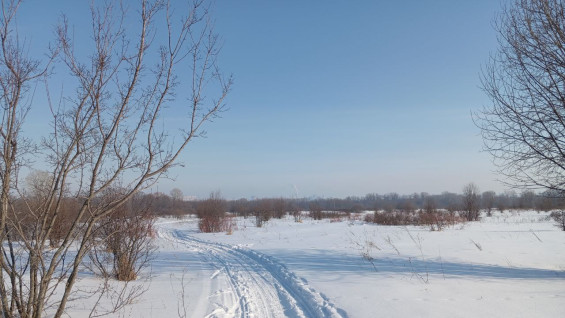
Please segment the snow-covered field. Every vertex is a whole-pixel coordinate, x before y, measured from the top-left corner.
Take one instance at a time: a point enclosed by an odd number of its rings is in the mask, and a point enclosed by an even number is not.
[[[565,317],[565,233],[554,226],[547,213],[525,212],[506,212],[483,217],[481,221],[455,225],[434,233],[425,227],[409,226],[382,226],[346,219],[336,222],[305,219],[299,224],[291,218],[269,221],[261,228],[256,228],[252,219],[237,219],[237,229],[230,235],[223,233],[206,234],[198,232],[196,219],[161,219],[157,222],[159,250],[151,266],[151,276],[147,292],[119,315],[131,317],[379,317]],[[72,317],[81,315],[80,305],[70,311]]]

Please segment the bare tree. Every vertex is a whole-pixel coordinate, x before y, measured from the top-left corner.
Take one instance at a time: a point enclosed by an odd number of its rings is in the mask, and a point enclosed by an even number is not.
[[[535,205],[536,194],[533,191],[529,190],[524,190],[520,195],[519,199],[518,206],[521,209],[533,209]]]
[[[502,214],[509,206],[509,198],[504,194],[499,194],[496,199],[495,203],[496,209],[500,211]]]
[[[152,186],[173,167],[189,142],[203,133],[203,125],[221,112],[232,80],[222,76],[216,64],[218,39],[207,17],[207,6],[203,0],[195,0],[182,9],[173,10],[167,1],[140,0],[131,10],[108,1],[102,6],[91,4],[91,37],[73,37],[66,16],[57,29],[57,45],[44,63],[27,57],[27,49],[18,38],[14,23],[20,0],[4,0],[2,4],[0,18],[0,102],[3,106],[0,127],[0,228],[0,309],[3,317],[41,317],[49,310],[49,316],[61,317],[74,291],[83,259],[91,249],[95,230],[100,221],[117,211],[137,193]],[[32,111],[29,87],[40,78],[49,89],[51,65],[63,68],[74,87],[61,93],[64,98],[59,102],[50,101],[53,129],[37,146],[23,136],[21,128],[27,113]],[[26,152],[34,147],[42,150],[33,154],[35,159],[42,162],[50,176],[41,204],[32,206],[19,188],[18,177],[22,165],[34,166]],[[73,197],[76,208],[57,248],[48,251],[48,242],[55,225],[62,216],[65,201]],[[186,116],[181,128],[162,123],[165,110],[172,105]],[[30,231],[21,215],[33,215],[36,222]],[[79,45],[83,51],[92,48],[88,55],[77,55]],[[118,189],[111,198],[103,196],[110,189]],[[136,13],[139,17],[125,22],[126,16]],[[181,11],[186,12],[182,19],[172,13]],[[80,41],[93,40],[92,46]]]
[[[480,201],[479,190],[477,186],[473,183],[468,183],[470,184],[465,185],[463,189],[463,207],[464,213],[465,218],[469,221],[477,221],[479,218]]]
[[[182,190],[181,190],[178,188],[173,188],[170,193],[171,197],[172,197],[173,201],[182,201],[184,197]]]
[[[323,216],[323,210],[321,205],[317,202],[310,202],[309,205],[309,216],[315,220],[322,220]]]
[[[556,199],[560,196],[558,194],[555,196],[552,195],[551,191],[545,191],[538,196],[536,202],[536,210],[539,211],[546,211],[544,212],[551,211],[558,203]],[[563,198],[558,198],[561,199]]]
[[[405,213],[413,213],[416,209],[416,208],[412,200],[413,199],[405,199],[403,200],[397,204],[398,210]]]
[[[431,214],[437,212],[437,208],[436,203],[433,197],[431,196],[426,196],[424,202],[424,208],[425,212]]]
[[[274,217],[280,219],[284,217],[286,212],[286,202],[282,197],[280,198],[273,199],[273,205]]]
[[[483,206],[487,211],[487,216],[492,216],[492,209],[493,209],[495,205],[496,193],[493,191],[486,191],[482,193],[481,200]]]
[[[556,0],[516,0],[504,9],[495,25],[498,36],[499,48],[482,74],[482,86],[492,103],[475,116],[475,122],[481,130],[484,142],[484,148],[493,156],[501,174],[507,178],[507,183],[514,186],[551,189],[563,192],[565,188],[565,107],[565,28],[565,2]]]
[[[179,217],[183,214],[182,205],[184,198],[183,192],[178,188],[173,188],[170,192],[170,193],[172,200],[172,204],[171,211],[170,213]]]
[[[246,218],[247,218],[250,212],[250,204],[248,200],[244,198],[243,198],[236,200],[231,203],[231,209],[230,209],[232,213],[238,216],[242,216]]]

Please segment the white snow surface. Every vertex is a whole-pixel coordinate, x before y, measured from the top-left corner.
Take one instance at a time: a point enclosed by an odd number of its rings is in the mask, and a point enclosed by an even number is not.
[[[527,211],[498,213],[475,222],[450,226],[441,231],[431,231],[425,226],[380,226],[352,219],[314,221],[307,218],[297,224],[292,218],[272,219],[261,228],[254,227],[253,219],[237,218],[237,229],[231,233],[199,233],[196,219],[159,219],[156,225],[158,250],[145,279],[147,290],[138,301],[113,316],[129,317],[422,317],[565,317],[565,233],[555,226],[546,213]],[[89,304],[87,300],[70,308],[68,314],[72,317],[87,316]],[[81,279],[80,284],[92,284],[94,279]]]

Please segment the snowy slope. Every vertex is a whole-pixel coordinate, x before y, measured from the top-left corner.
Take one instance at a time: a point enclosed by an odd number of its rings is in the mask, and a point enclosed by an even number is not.
[[[400,227],[382,226],[351,220],[338,222],[306,220],[298,224],[290,218],[270,221],[261,228],[256,228],[251,219],[238,219],[237,229],[231,236],[224,233],[205,234],[197,232],[196,219],[177,220],[161,219],[158,223],[159,236],[157,240],[159,251],[151,269],[151,283],[140,301],[120,314],[127,317],[404,317],[556,317],[565,315],[565,233],[554,226],[545,213],[527,212],[507,212],[476,222],[456,225],[439,232],[416,226]],[[84,313],[75,308],[71,316],[79,316]]]
[[[245,248],[201,240],[189,235],[184,231],[178,229],[173,230],[160,229],[159,236],[167,240],[181,244],[202,254],[216,270],[210,278],[213,279],[224,278],[228,288],[218,291],[223,295],[215,308],[208,316],[213,317],[335,317],[342,317],[336,308],[323,297],[309,288],[283,265],[272,258],[258,252]]]

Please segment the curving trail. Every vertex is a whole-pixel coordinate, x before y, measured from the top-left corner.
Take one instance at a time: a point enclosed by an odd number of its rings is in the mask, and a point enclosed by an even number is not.
[[[345,312],[335,307],[327,298],[310,288],[285,266],[271,257],[253,250],[212,242],[197,239],[180,230],[160,228],[159,236],[191,249],[196,250],[218,270],[209,278],[224,280],[219,284],[228,290],[221,289],[209,298],[216,300],[215,309],[205,317],[298,317],[302,318],[347,317]]]

